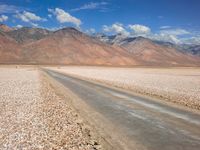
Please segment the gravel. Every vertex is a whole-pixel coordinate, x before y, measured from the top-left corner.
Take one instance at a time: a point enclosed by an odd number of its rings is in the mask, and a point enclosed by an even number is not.
[[[0,68],[0,150],[24,149],[31,150],[31,149],[44,150],[58,149],[60,150],[64,149],[69,150],[84,150],[101,149],[101,147],[90,134],[89,129],[84,127],[82,119],[78,116],[76,112],[67,104],[66,100],[60,98],[46,80],[42,77],[40,73],[37,69],[31,68],[7,68],[3,67],[5,68]]]
[[[155,97],[160,99],[169,101],[190,107],[196,109],[200,109],[200,68],[122,68],[100,67],[65,67],[55,68],[49,67],[51,69],[79,77],[108,84],[114,86],[126,89],[142,94]]]

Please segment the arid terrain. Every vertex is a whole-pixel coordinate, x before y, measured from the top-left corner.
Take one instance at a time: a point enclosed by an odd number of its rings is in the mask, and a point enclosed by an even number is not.
[[[30,27],[12,28],[4,24],[0,24],[0,64],[26,64],[49,65],[54,65],[58,64],[63,65],[76,65],[109,66],[177,66],[199,66],[200,64],[199,56],[179,50],[175,48],[156,43],[157,42],[141,37],[124,39],[121,45],[116,44],[103,42],[102,40],[87,34],[72,27],[67,27],[54,31],[46,30],[48,29]]]
[[[86,79],[103,83],[113,86],[118,87],[144,95],[156,97],[156,98],[169,101],[196,109],[200,109],[200,68],[123,68],[101,67],[54,67],[50,68],[50,69],[70,75],[80,77]]]
[[[76,149],[84,150],[101,149],[101,146],[90,135],[90,129],[85,127],[83,121],[67,102],[67,99],[63,99],[57,95],[54,89],[50,85],[45,77],[41,75],[40,71],[36,68],[32,67],[22,67],[17,68],[13,67],[1,67],[0,70],[0,150],[23,149],[35,149],[46,150],[55,149],[78,150]]]

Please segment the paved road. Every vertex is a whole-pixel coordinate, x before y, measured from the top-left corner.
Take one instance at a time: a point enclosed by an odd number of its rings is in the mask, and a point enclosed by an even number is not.
[[[106,87],[90,82],[79,79],[66,75],[48,70],[47,73],[65,86],[78,96],[90,106],[103,116],[108,120],[112,122],[121,131],[119,139],[122,137],[126,137],[127,147],[129,147],[125,149],[132,149],[167,150],[200,150],[200,115],[184,110],[183,110],[143,98],[135,96],[129,93]],[[130,143],[137,143],[137,147],[136,145]],[[109,134],[113,134],[111,130]],[[138,145],[142,145],[139,149]]]

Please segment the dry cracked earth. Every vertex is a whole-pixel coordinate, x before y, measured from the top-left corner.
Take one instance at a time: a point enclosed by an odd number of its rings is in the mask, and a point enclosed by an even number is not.
[[[64,150],[64,149],[71,150],[85,150],[102,149],[96,140],[90,134],[89,128],[85,127],[83,122],[77,113],[68,104],[65,99],[63,99],[57,95],[55,91],[45,79],[41,74],[39,70],[32,68],[11,68],[13,67],[5,68],[0,67],[0,72],[0,150],[7,150],[18,149],[20,150],[24,149],[30,150],[34,149],[35,150],[51,150],[55,149]]]

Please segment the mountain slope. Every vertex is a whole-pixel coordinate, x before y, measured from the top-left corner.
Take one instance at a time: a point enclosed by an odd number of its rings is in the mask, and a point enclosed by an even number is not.
[[[35,28],[22,28],[20,29],[12,29],[8,31],[4,31],[0,30],[0,63],[12,63],[35,64],[54,64],[52,65],[60,64],[69,65],[67,64],[76,65],[96,65],[125,66],[191,66],[195,66],[200,65],[200,61],[199,57],[195,57],[186,53],[182,53],[172,46],[164,46],[148,39],[142,37],[132,38],[126,38],[122,35],[113,36],[107,37],[107,40],[101,41],[96,38],[87,35],[73,28],[64,28],[60,30],[54,32],[43,29]],[[105,35],[101,37],[105,38]],[[111,44],[106,44],[111,42]]]
[[[45,37],[49,34],[51,33],[51,32],[45,29],[36,28],[24,27],[22,28],[20,28],[16,30],[12,30],[9,32],[7,32],[7,34],[18,42],[20,43],[24,43],[36,41],[41,39]]]
[[[4,33],[0,31],[0,63],[18,63],[20,61],[21,57],[21,48],[19,44],[13,39],[8,36]]]
[[[9,32],[14,30],[14,29],[7,26],[8,25],[0,24],[0,31],[5,32]]]
[[[148,39],[142,37],[138,37],[136,38],[131,38],[125,39],[122,41],[120,46],[121,46],[126,49],[129,53],[135,57],[139,57],[142,62],[147,65],[159,65],[164,66],[164,65],[168,66],[179,65],[187,66],[198,65],[200,61],[200,59],[191,55],[183,53],[172,47],[168,47],[160,45],[159,45]]]
[[[55,32],[43,39],[24,45],[23,48],[24,57],[29,59],[25,61],[32,63],[38,63],[59,64],[63,64],[86,65],[135,65],[139,62],[134,61],[125,50],[119,47],[111,46],[92,38],[73,28],[65,28]]]

